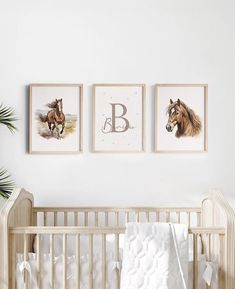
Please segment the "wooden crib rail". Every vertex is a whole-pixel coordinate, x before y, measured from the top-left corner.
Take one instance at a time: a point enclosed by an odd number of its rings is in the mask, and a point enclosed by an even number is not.
[[[41,284],[42,278],[42,257],[40,241],[40,236],[45,234],[49,236],[50,248],[50,280],[51,288],[55,289],[54,266],[54,239],[56,235],[61,235],[63,242],[63,289],[68,289],[67,278],[67,253],[68,249],[67,240],[69,236],[75,236],[75,248],[76,272],[75,276],[76,284],[75,289],[80,289],[81,267],[81,246],[80,241],[82,236],[87,236],[88,240],[89,277],[88,289],[95,289],[93,281],[93,241],[95,236],[100,236],[102,241],[100,250],[101,254],[102,262],[101,274],[102,278],[102,289],[107,289],[107,279],[106,244],[107,242],[106,237],[109,233],[115,236],[115,262],[120,263],[119,248],[119,235],[125,232],[125,227],[100,227],[63,227],[65,226],[57,227],[28,227],[10,227],[11,245],[13,248],[15,245],[16,236],[22,235],[24,240],[23,252],[20,252],[23,254],[24,262],[27,262],[28,254],[28,241],[32,235],[37,235],[36,243],[37,253],[37,267],[38,275],[37,279],[38,289],[42,288]],[[194,258],[193,271],[194,272],[193,289],[198,289],[198,237],[202,238],[205,237],[208,242],[206,246],[207,261],[211,261],[212,257],[210,250],[210,242],[213,237],[217,237],[219,244],[219,249],[220,259],[218,260],[220,268],[224,268],[224,248],[225,228],[203,228],[197,227],[195,228],[189,228],[189,234],[192,235],[193,241],[193,254]],[[115,270],[115,283],[116,289],[119,289],[120,285],[120,272],[117,267]],[[15,264],[12,263],[11,273],[12,277],[11,289],[15,289]],[[219,275],[220,285],[221,283],[220,289],[226,289],[223,285],[224,275],[224,271],[220,270]],[[25,287],[24,289],[28,289],[28,274],[26,270],[24,273]]]
[[[26,227],[11,227],[9,231],[11,235],[12,234],[77,234],[75,233],[84,234],[124,234],[125,232],[125,227],[93,227],[65,226],[56,226],[58,227],[50,226],[44,227],[43,225],[42,227],[36,226],[30,226]],[[196,227],[194,228],[189,228],[188,232],[190,233],[188,234],[212,234],[225,235],[225,228],[221,227]]]
[[[34,207],[32,212],[71,212],[75,211],[90,212],[95,212],[93,211],[101,212],[119,212],[123,211],[132,212],[140,212],[145,211],[152,212],[156,211],[163,212],[169,211],[169,212],[173,211],[174,212],[201,212],[201,208],[199,207]]]
[[[201,208],[185,207],[180,207],[176,208],[172,207],[120,207],[55,207],[33,207],[33,215],[34,225],[43,226],[49,226],[51,225],[56,226],[60,225],[67,226],[107,226],[124,226],[126,222],[134,221],[141,222],[148,222],[153,221],[162,222],[185,223],[189,226],[200,226],[201,222]]]

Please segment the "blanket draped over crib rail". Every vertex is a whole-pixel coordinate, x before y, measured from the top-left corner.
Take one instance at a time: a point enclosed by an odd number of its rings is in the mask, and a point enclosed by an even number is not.
[[[123,261],[121,279],[121,289],[181,289],[186,287],[188,272],[188,226],[181,224],[177,224],[173,225],[165,223],[129,223],[126,227],[125,239],[123,257]],[[175,240],[177,244],[174,244],[174,236]],[[177,250],[175,245],[177,245]]]

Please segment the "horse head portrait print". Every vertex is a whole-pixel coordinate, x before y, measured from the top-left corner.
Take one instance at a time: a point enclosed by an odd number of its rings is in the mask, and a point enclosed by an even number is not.
[[[200,134],[202,126],[201,121],[198,115],[194,114],[196,113],[182,101],[179,99],[176,101],[172,101],[174,100],[170,99],[170,103],[167,109],[168,121],[166,125],[166,129],[168,132],[172,132],[176,126],[177,129],[175,135],[177,138],[184,137],[194,137]]]
[[[47,111],[39,111],[37,112],[38,126],[39,126],[38,133],[43,137],[48,139],[52,138],[61,139],[65,137],[70,133],[74,132],[76,128],[76,123],[77,119],[75,115],[69,114],[65,114],[63,111],[63,100],[62,98],[58,99],[56,97],[56,99],[45,105],[50,109]]]

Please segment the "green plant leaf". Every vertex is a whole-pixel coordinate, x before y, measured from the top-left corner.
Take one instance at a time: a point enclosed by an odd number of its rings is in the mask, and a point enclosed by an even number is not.
[[[1,168],[0,171],[0,196],[2,196],[4,198],[9,198],[10,195],[15,186],[14,182],[11,180],[10,176],[5,169]]]
[[[15,113],[13,109],[9,107],[3,106],[3,104],[0,104],[0,124],[2,124],[6,126],[10,131],[12,133],[14,133],[17,129],[15,125],[14,126],[14,122],[18,120],[15,115]],[[10,176],[5,169],[0,168],[0,196],[2,196],[4,198],[9,198],[10,195],[14,187],[14,183],[11,179]]]
[[[16,125],[15,127],[14,122],[18,120],[15,115],[15,113],[13,109],[9,107],[3,106],[3,104],[1,104],[0,107],[0,124],[7,126],[7,127],[11,132],[12,133],[17,130]]]

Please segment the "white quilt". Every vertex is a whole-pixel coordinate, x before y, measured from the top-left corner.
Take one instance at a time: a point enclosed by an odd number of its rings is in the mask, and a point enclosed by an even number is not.
[[[185,282],[187,285],[188,267],[188,228],[186,225],[178,224],[173,225],[179,251],[180,267],[178,263],[171,228],[169,224],[165,223],[127,223],[126,228],[125,239],[124,243],[122,268],[121,277],[121,289],[184,289],[182,277],[180,273],[180,269],[181,267]]]

